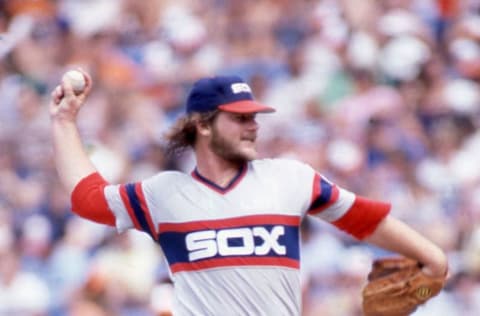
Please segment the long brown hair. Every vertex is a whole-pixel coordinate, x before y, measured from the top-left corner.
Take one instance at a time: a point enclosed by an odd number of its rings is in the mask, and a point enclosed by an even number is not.
[[[213,122],[218,112],[217,110],[203,113],[195,113],[188,115],[179,118],[164,136],[166,143],[166,155],[179,155],[189,148],[193,148],[195,144],[197,136],[196,127],[197,123],[204,123],[209,124]]]

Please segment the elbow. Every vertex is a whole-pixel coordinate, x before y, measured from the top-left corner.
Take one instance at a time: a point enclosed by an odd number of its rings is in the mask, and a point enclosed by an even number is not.
[[[445,277],[448,272],[448,258],[445,252],[441,249],[437,247],[429,256],[430,260],[425,263],[424,270],[426,270],[426,273],[432,276],[437,277]]]
[[[73,212],[83,218],[99,223],[111,226],[115,226],[115,219],[114,215],[110,210],[103,191],[105,187],[108,183],[97,173],[93,173],[80,181],[75,187],[71,195],[72,209]]]

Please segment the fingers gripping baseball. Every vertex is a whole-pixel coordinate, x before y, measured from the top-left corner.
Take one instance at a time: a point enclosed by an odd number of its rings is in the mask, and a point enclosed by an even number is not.
[[[90,76],[85,72],[81,70],[72,70],[65,73],[62,77],[61,84],[56,87],[51,93],[50,110],[50,114],[52,118],[61,119],[73,120],[76,118],[77,114],[84,102],[91,89],[92,84]]]

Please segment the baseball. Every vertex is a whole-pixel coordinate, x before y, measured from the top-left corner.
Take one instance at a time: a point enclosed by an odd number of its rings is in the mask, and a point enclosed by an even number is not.
[[[62,80],[68,80],[72,86],[73,90],[75,94],[79,94],[82,93],[85,88],[86,84],[86,81],[84,76],[83,73],[77,70],[69,70],[63,75]]]

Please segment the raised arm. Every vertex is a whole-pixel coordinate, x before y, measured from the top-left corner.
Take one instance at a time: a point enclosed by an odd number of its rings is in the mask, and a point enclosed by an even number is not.
[[[429,275],[434,276],[445,276],[448,268],[447,259],[445,254],[439,247],[416,231],[401,221],[389,215],[379,223],[379,224],[374,232],[368,237],[364,239],[364,241],[385,249],[398,253],[410,258],[415,259],[424,264],[424,272]]]
[[[90,77],[87,73],[83,72],[86,82],[86,86],[83,92],[78,95],[75,95],[72,87],[68,80],[63,80],[61,84],[55,88],[51,95],[51,99],[49,107],[51,122],[51,128],[53,141],[55,162],[58,174],[63,185],[70,195],[80,180],[97,171],[84,150],[77,126],[77,115],[92,87],[92,81]]]
[[[104,196],[103,190],[107,183],[100,175],[95,168],[84,149],[77,125],[77,115],[92,87],[92,81],[89,75],[82,71],[86,81],[86,88],[79,94],[75,94],[71,85],[67,80],[62,80],[61,85],[57,86],[52,93],[49,108],[51,120],[51,127],[54,151],[55,165],[61,182],[71,197],[72,209],[77,215],[96,222],[114,226],[115,220],[113,213],[110,210]]]

